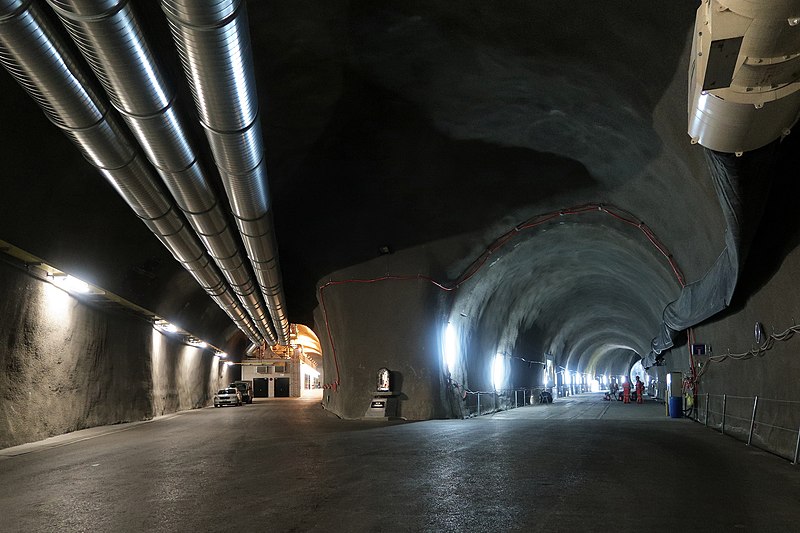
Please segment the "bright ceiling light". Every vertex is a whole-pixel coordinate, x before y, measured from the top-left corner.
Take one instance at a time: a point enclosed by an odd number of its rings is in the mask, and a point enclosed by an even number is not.
[[[500,390],[504,382],[505,377],[504,358],[503,354],[496,354],[492,366],[492,382],[495,390]]]
[[[455,328],[451,323],[448,323],[445,329],[444,348],[444,361],[448,372],[452,375],[455,368],[459,347],[458,346],[458,341]]]
[[[178,328],[174,325],[162,319],[159,319],[155,321],[154,325],[158,330],[170,333],[174,333],[178,331]]]
[[[228,354],[225,352],[219,351],[215,353],[217,354],[216,355],[221,358],[227,358]]]
[[[62,276],[64,275],[54,275],[52,278],[54,283],[62,289],[72,293],[77,293],[84,294],[90,292],[90,288],[88,284],[70,275]]]

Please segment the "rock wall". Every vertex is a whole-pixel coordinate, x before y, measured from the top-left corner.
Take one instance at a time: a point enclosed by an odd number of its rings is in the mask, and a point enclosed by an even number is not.
[[[94,426],[144,420],[163,414],[207,405],[218,383],[228,379],[226,368],[220,365],[209,351],[187,346],[154,330],[148,322],[127,314],[104,312],[83,303],[51,284],[40,280],[11,265],[0,263],[0,418],[0,449]]]
[[[410,419],[440,418],[450,415],[443,400],[443,382],[441,352],[441,316],[437,310],[442,296],[441,291],[427,281],[412,279],[387,279],[364,284],[353,279],[381,279],[380,260],[335,273],[331,279],[345,282],[328,286],[323,289],[324,304],[315,313],[316,328],[323,347],[323,374],[326,387],[323,397],[323,406],[341,417],[350,419],[363,417],[376,390],[377,371],[383,367],[389,368],[397,405],[395,415]],[[327,332],[329,325],[336,357]],[[397,265],[398,271],[416,271]]]
[[[709,421],[713,426],[721,425],[722,395],[726,394],[726,431],[746,439],[752,414],[754,396],[759,397],[753,437],[755,443],[788,458],[793,457],[800,427],[800,391],[795,380],[800,373],[800,336],[791,334],[781,335],[797,323],[800,312],[800,298],[797,291],[797,280],[800,273],[800,248],[796,248],[785,257],[779,271],[774,274],[758,292],[749,296],[739,296],[741,301],[722,317],[696,329],[696,342],[711,345],[711,356],[695,358],[702,365],[699,392],[701,396],[699,404],[701,419],[705,413],[705,394],[710,394]],[[755,326],[757,322],[763,324],[764,336],[760,343],[755,339]],[[772,346],[759,352],[758,348],[766,346]],[[752,355],[738,355],[752,351]],[[734,353],[733,357],[722,357]]]

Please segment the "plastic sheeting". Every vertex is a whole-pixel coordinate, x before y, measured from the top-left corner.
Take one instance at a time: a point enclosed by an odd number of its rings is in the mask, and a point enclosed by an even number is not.
[[[705,149],[706,160],[726,223],[725,242],[726,246],[713,265],[702,278],[685,286],[679,297],[664,308],[662,328],[651,342],[651,351],[641,362],[647,368],[654,365],[663,351],[671,348],[680,332],[701,323],[729,306],[743,265],[757,228],[769,193],[774,165],[776,148],[779,140],[765,147],[739,156]]]

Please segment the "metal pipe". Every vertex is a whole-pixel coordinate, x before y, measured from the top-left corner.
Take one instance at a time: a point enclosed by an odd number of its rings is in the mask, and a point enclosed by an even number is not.
[[[480,394],[478,391],[477,396],[477,415],[479,416],[481,415],[480,398]]]
[[[708,392],[707,395],[705,409],[705,427],[709,426],[708,425],[708,417],[709,409],[710,395]]]
[[[264,148],[259,118],[258,104],[246,9],[242,0],[221,0],[213,2],[199,2],[195,0],[161,0],[161,6],[167,17],[173,38],[178,48],[185,73],[190,84],[198,113],[222,179],[229,202],[257,280],[273,321],[278,343],[285,346],[289,341],[289,327],[268,188]]]
[[[796,465],[798,462],[798,457],[800,453],[800,428],[798,428],[798,436],[797,438],[794,459],[792,463]]]
[[[136,150],[136,145],[103,100],[99,97],[56,31],[37,5],[29,0],[0,0],[0,62],[42,108],[48,118],[68,136],[90,163],[98,169],[136,214],[213,299],[253,342],[261,342],[261,336],[244,311],[230,295],[230,290],[171,201],[160,187],[151,169]]]
[[[752,414],[751,421],[747,443],[748,446],[751,445],[754,427],[757,408],[758,400],[757,394],[754,399],[754,402]]]
[[[721,432],[724,436],[725,430],[725,424],[726,404],[726,396],[727,395],[723,394],[723,398],[722,417]]]
[[[167,82],[142,30],[131,5],[127,0],[48,0],[100,81],[114,106],[120,113],[155,168],[180,209],[261,333],[271,345],[276,344],[276,337],[259,291],[247,264],[242,257],[240,245],[232,232],[212,186],[203,169],[174,105],[174,92]]]

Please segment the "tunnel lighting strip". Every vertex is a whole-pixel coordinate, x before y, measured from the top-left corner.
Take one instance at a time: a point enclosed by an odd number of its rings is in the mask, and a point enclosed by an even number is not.
[[[42,259],[27,252],[5,241],[0,240],[0,256],[10,265],[21,270],[38,280],[56,286],[81,302],[103,313],[107,313],[108,309],[101,308],[97,305],[98,301],[108,301],[116,304],[138,318],[142,318],[153,325],[159,332],[172,333],[181,336],[184,344],[204,349],[211,348],[217,357],[227,358],[227,353],[169,322],[154,313],[115,294],[78,279]]]
[[[331,346],[336,372],[336,380],[323,385],[323,388],[337,390],[341,383],[339,364],[325,301],[324,292],[328,287],[346,284],[368,284],[386,281],[427,281],[441,290],[449,292],[459,288],[481,270],[491,256],[499,250],[517,234],[537,227],[558,218],[594,212],[604,213],[626,224],[639,229],[653,246],[666,258],[681,288],[685,287],[685,277],[670,251],[648,226],[642,221],[637,219],[632,213],[612,205],[596,203],[589,203],[534,216],[511,229],[492,242],[480,256],[474,260],[460,276],[450,286],[425,275],[386,275],[378,278],[362,279],[330,280],[318,288],[328,337]]]

